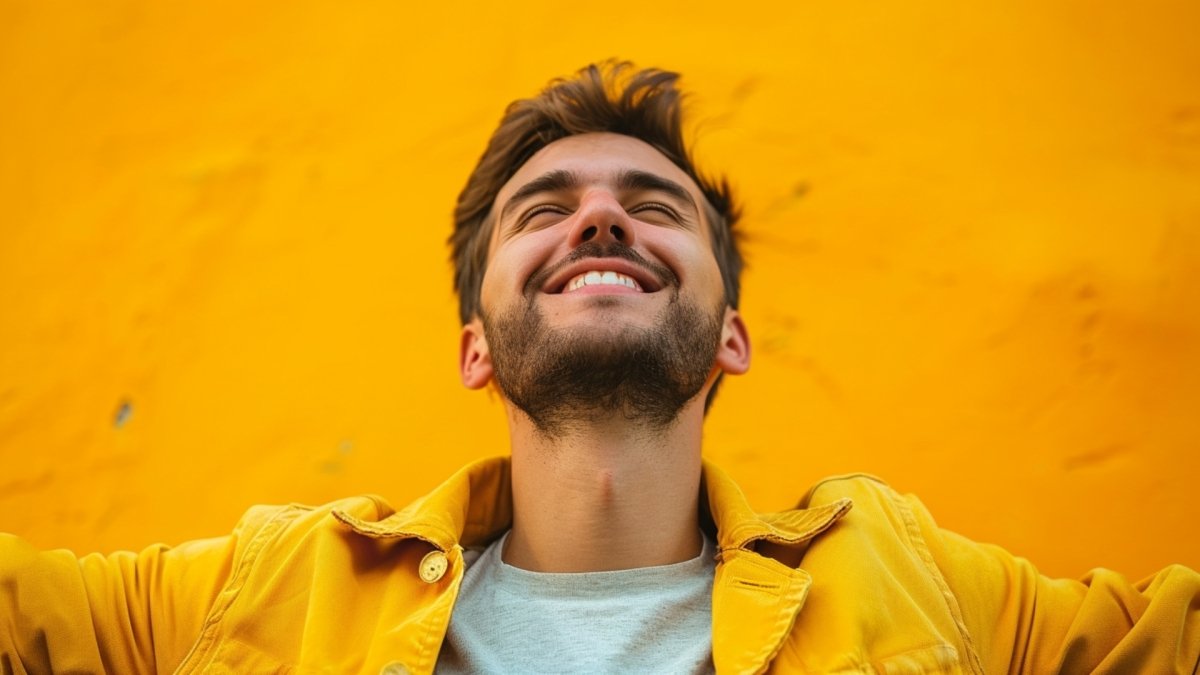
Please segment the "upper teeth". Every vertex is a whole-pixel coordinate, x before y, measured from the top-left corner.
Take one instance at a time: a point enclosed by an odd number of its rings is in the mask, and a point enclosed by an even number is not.
[[[590,271],[575,276],[566,284],[564,292],[570,292],[589,285],[621,285],[642,292],[640,285],[631,277],[612,271]]]

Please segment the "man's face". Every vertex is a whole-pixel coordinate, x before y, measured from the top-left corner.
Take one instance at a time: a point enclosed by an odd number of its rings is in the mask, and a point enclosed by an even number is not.
[[[556,433],[568,425],[607,412],[660,427],[670,423],[684,405],[698,394],[712,375],[727,312],[723,286],[701,204],[704,197],[691,179],[650,145],[631,137],[605,133],[570,136],[548,145],[528,160],[500,191],[491,210],[496,219],[489,248],[489,261],[481,289],[482,329],[498,385],[510,401],[526,412],[542,432]]]

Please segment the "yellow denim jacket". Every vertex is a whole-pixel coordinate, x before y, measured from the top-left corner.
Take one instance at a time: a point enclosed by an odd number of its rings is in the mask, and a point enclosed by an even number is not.
[[[377,497],[357,497],[322,506],[254,507],[228,537],[78,559],[68,551],[38,552],[11,535],[0,538],[0,672],[355,673],[426,673],[433,669],[464,572],[463,549],[481,547],[508,528],[511,520],[509,462],[497,458],[470,465],[426,497],[397,512]],[[865,475],[829,479],[812,488],[796,510],[760,515],[751,510],[738,487],[719,469],[705,465],[702,516],[706,528],[714,529],[719,551],[713,590],[713,658],[718,673],[990,673],[1029,672],[1194,673],[1200,656],[1200,574],[1174,566],[1136,585],[1102,569],[1079,581],[1043,579],[1025,560],[940,530],[920,503]]]

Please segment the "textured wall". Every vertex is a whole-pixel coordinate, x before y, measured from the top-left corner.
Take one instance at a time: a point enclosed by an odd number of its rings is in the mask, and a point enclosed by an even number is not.
[[[444,244],[454,198],[507,101],[536,92],[549,78],[612,55],[685,72],[704,166],[729,172],[742,197],[748,259],[744,311],[756,348],[751,374],[727,382],[707,428],[707,454],[733,471],[760,509],[785,509],[819,476],[867,470],[921,496],[945,526],[1023,554],[1054,575],[1077,575],[1098,564],[1138,577],[1172,561],[1200,567],[1197,503],[1200,375],[1200,6],[1193,2],[959,2],[781,3],[766,12],[702,2],[661,9],[645,2],[464,9],[452,3],[351,2],[5,2],[0,11],[0,525],[46,547],[110,549],[224,533],[252,503],[317,502],[368,491],[405,503],[470,458],[506,451],[500,404],[457,384],[457,323]]]

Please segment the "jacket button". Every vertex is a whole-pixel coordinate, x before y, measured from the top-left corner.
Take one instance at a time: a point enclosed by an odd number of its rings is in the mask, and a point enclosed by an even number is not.
[[[409,675],[409,671],[406,666],[399,662],[393,662],[384,666],[380,671],[380,675]]]
[[[445,553],[439,550],[433,550],[424,556],[420,563],[419,570],[419,575],[421,579],[427,583],[434,583],[440,580],[444,575],[448,567],[448,561]]]

